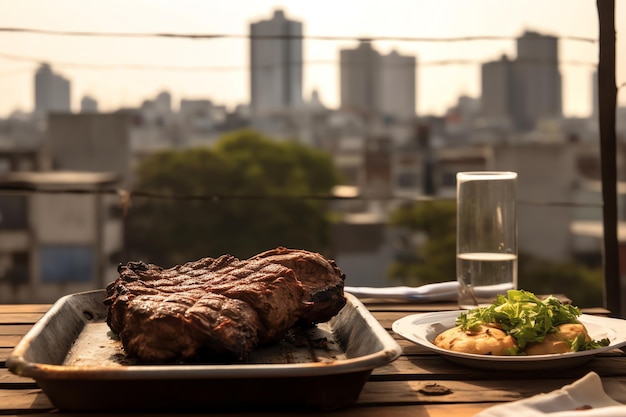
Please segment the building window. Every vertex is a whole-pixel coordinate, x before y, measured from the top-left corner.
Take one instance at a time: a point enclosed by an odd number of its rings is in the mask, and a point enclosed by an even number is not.
[[[28,219],[27,200],[25,196],[0,195],[0,230],[23,230],[28,228]]]
[[[0,282],[5,282],[14,285],[28,284],[29,280],[29,254],[25,252],[20,252],[16,253],[10,253],[0,254]]]
[[[419,183],[419,178],[417,174],[408,172],[404,172],[399,174],[397,178],[397,183],[398,187],[407,188],[414,188],[418,187]]]
[[[92,247],[88,246],[77,246],[65,245],[63,246],[48,246],[42,247],[40,251],[41,281],[44,283],[67,282],[88,282],[94,279],[94,251]]]

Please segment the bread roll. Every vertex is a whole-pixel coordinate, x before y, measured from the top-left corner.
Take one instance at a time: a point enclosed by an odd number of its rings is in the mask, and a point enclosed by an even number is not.
[[[437,335],[433,342],[437,346],[448,350],[466,353],[486,355],[507,355],[507,351],[516,348],[517,345],[515,339],[500,329],[492,326],[482,325],[477,328],[470,330],[464,330],[459,326],[447,330]]]
[[[584,325],[580,324],[563,324],[557,327],[557,331],[553,333],[548,333],[544,338],[543,342],[537,342],[529,344],[525,349],[525,353],[529,355],[538,355],[547,354],[566,353],[571,351],[571,341],[582,335],[584,336],[586,343],[591,340]]]

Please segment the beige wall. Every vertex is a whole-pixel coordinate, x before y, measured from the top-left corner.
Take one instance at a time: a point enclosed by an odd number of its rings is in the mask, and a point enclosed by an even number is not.
[[[32,224],[37,226],[35,230],[38,242],[43,244],[52,243],[56,244],[91,243],[96,240],[96,195],[43,194],[37,194],[32,197]]]
[[[557,205],[553,203],[566,203],[576,201],[577,185],[581,177],[577,169],[577,157],[585,150],[572,144],[530,144],[495,147],[495,168],[499,170],[510,170],[518,172],[518,246],[520,251],[550,260],[563,261],[571,259],[573,242],[570,225],[576,220],[576,208],[565,205]]]
[[[129,137],[130,123],[130,116],[123,114],[50,114],[48,121],[47,147],[52,163],[52,169],[58,170],[97,172],[113,172],[119,175],[123,183],[128,179],[130,172],[130,141]]]

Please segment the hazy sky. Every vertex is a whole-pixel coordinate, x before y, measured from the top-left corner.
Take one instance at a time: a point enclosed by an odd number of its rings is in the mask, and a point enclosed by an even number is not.
[[[596,0],[225,0],[0,0],[0,27],[94,32],[212,34],[248,35],[250,22],[271,18],[274,9],[283,8],[288,18],[303,21],[305,36],[378,37],[456,37],[490,35],[516,38],[528,29],[561,37],[598,38]],[[18,109],[31,112],[33,106],[33,76],[39,62],[49,62],[56,71],[72,81],[72,106],[77,111],[82,96],[89,95],[97,99],[102,111],[114,110],[122,106],[139,106],[143,100],[154,98],[160,91],[170,91],[176,107],[181,98],[205,98],[231,106],[249,101],[248,56],[248,39],[183,39],[55,36],[38,34],[0,32],[0,117]],[[480,96],[480,62],[497,59],[503,54],[515,58],[515,40],[461,42],[376,41],[373,46],[384,54],[394,49],[403,54],[415,55],[418,61],[417,110],[420,114],[441,113],[454,104],[460,94]],[[598,58],[598,43],[562,39],[559,44],[563,87],[563,105],[566,115],[586,115],[591,111],[591,75]],[[330,107],[338,106],[338,65],[339,49],[356,47],[356,41],[304,40],[304,60],[310,62],[304,69],[304,97],[318,89],[323,102]],[[626,39],[618,42],[618,85],[626,83]],[[626,0],[617,0],[617,33],[626,33]],[[619,102],[626,105],[626,86],[620,89]],[[451,65],[439,65],[445,60],[470,61]],[[196,70],[175,70],[182,67]]]

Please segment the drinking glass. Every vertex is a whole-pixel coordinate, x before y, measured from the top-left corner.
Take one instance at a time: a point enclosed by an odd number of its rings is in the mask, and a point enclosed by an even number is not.
[[[458,301],[461,309],[470,309],[487,305],[493,302],[498,294],[505,294],[510,289],[517,289],[517,267],[518,263],[517,236],[517,173],[496,171],[457,172],[457,259],[456,264],[458,287]]]

